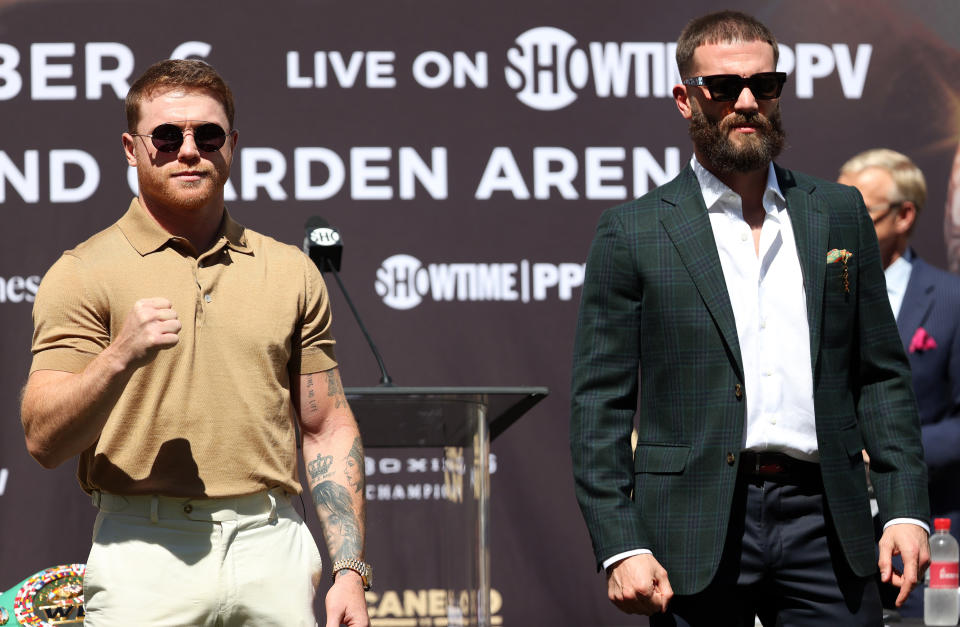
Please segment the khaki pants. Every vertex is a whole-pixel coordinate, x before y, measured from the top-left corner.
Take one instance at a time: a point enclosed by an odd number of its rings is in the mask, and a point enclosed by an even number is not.
[[[217,499],[190,499],[148,496],[127,497],[95,492],[92,498],[100,510],[94,526],[93,545],[87,562],[84,588],[87,627],[170,626],[316,626],[312,603],[321,572],[321,558],[313,537],[281,489],[242,497]]]

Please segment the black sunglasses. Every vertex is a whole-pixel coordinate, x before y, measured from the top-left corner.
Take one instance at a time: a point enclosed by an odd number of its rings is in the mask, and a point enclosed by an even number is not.
[[[741,76],[732,74],[723,74],[707,76],[700,76],[683,79],[683,85],[704,86],[709,90],[711,97],[714,101],[725,102],[736,101],[744,88],[748,87],[756,100],[768,100],[778,98],[780,95],[787,76],[785,72],[762,72],[745,78]]]
[[[134,136],[150,137],[154,146],[159,152],[170,153],[177,152],[183,144],[184,138],[183,129],[171,123],[165,123],[154,128],[151,134],[130,133]],[[206,152],[216,152],[224,145],[227,134],[222,127],[214,123],[205,123],[193,128],[193,139],[199,151]]]

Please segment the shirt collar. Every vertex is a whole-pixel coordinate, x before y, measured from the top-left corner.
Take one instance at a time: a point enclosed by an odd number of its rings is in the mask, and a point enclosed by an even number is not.
[[[904,253],[888,266],[884,271],[888,292],[900,293],[905,292],[912,269],[913,261],[913,253],[911,249],[907,248]]]
[[[722,198],[736,198],[739,204],[740,196],[699,163],[695,154],[691,158],[691,166],[698,180],[705,205],[709,212]],[[768,174],[763,198],[765,207],[769,213],[771,209],[778,209],[785,206],[785,198],[778,183],[772,161],[768,166]]]
[[[116,224],[133,247],[142,256],[158,251],[169,243],[183,241],[183,239],[169,233],[158,224],[136,198],[133,198],[127,211]],[[246,253],[253,253],[246,240],[244,227],[232,219],[225,208],[224,214],[213,249],[226,245],[239,252]]]

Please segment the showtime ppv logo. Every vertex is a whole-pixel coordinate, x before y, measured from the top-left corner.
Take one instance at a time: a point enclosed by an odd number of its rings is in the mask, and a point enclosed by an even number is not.
[[[501,301],[545,301],[553,295],[561,301],[571,301],[574,288],[581,286],[584,278],[584,263],[532,263],[525,259],[517,263],[438,263],[424,264],[417,258],[407,254],[396,254],[384,260],[376,272],[375,290],[387,306],[400,310],[412,309],[428,298],[436,302]]]
[[[505,81],[520,101],[531,108],[547,111],[561,109],[571,104],[592,85],[596,98],[658,97],[669,98],[680,79],[675,60],[676,43],[672,42],[636,42],[594,41],[578,47],[575,36],[555,27],[541,26],[526,31],[515,38],[515,45],[506,51]],[[398,72],[409,66],[410,78],[424,89],[490,89],[490,59],[500,56],[487,51],[439,50],[424,50],[408,60],[393,50],[317,50],[310,54],[293,49],[286,52],[286,84],[289,89],[341,88],[396,89],[399,85]],[[873,48],[871,44],[859,43],[852,52],[850,43],[796,43],[792,47],[780,43],[778,69],[791,75],[789,86],[800,99],[814,98],[814,82],[837,74],[845,99],[858,99],[862,97]]]
[[[573,103],[592,79],[597,98],[628,97],[631,85],[635,97],[669,97],[680,78],[675,59],[676,44],[669,42],[590,42],[585,49],[576,47],[577,39],[563,30],[552,27],[538,27],[522,33],[515,41],[516,45],[507,52],[506,82],[520,101],[531,108],[548,111],[561,109]],[[813,98],[813,79],[825,78],[836,70],[846,99],[859,99],[862,94],[872,52],[871,44],[859,44],[853,57],[847,44],[798,43],[793,49],[781,43],[778,70],[793,74],[798,98]]]

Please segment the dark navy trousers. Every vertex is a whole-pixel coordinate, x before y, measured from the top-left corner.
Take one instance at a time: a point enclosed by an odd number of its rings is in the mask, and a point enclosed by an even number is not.
[[[858,577],[849,568],[831,523],[822,484],[817,480],[787,484],[758,478],[740,476],[723,554],[716,577],[702,593],[674,597],[666,613],[651,616],[650,627],[753,627],[758,616],[765,627],[883,627],[882,610],[877,582],[873,576]]]

